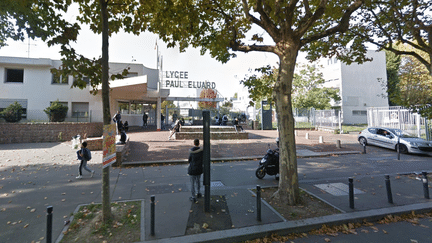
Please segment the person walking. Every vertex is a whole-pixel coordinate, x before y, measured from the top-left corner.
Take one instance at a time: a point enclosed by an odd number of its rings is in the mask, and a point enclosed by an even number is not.
[[[161,113],[161,130],[165,130],[165,126],[164,119],[165,121],[165,116]]]
[[[83,142],[81,145],[81,150],[77,151],[78,157],[78,158],[80,161],[79,171],[79,175],[75,178],[78,179],[82,179],[82,168],[91,173],[91,177],[93,177],[95,172],[95,171],[90,169],[87,165],[87,163],[90,159],[91,161],[91,153],[89,149],[87,149],[87,142]]]
[[[190,149],[189,154],[188,162],[189,162],[188,172],[192,186],[191,189],[192,196],[190,198],[191,201],[195,203],[197,200],[197,198],[201,198],[203,196],[200,192],[200,181],[201,175],[203,172],[203,149],[199,147],[200,144],[199,139],[194,139],[194,147]],[[197,192],[196,196],[195,197],[195,192]]]
[[[143,118],[143,127],[147,128],[147,124],[148,116],[144,111]]]
[[[180,131],[180,127],[182,126],[181,124],[181,120],[177,120],[174,125],[172,129],[170,130],[170,134],[168,138],[168,140],[171,140],[171,138],[175,133]]]

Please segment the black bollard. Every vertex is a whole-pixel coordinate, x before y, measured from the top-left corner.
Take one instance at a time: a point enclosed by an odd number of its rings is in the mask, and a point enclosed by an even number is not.
[[[391,190],[390,179],[389,175],[385,175],[385,180],[387,192],[388,202],[392,204],[393,204],[392,194]]]
[[[366,144],[364,142],[363,147],[363,154],[366,154]]]
[[[261,221],[261,189],[259,185],[258,184],[256,188],[257,192],[257,195],[256,193],[257,199],[257,220],[260,221]]]
[[[349,178],[349,200],[350,208],[353,209],[354,209],[354,191],[353,182],[353,178]]]
[[[400,160],[400,137],[398,137],[397,150],[397,159]]]
[[[423,176],[422,183],[423,181],[424,196],[426,199],[430,199],[429,194],[428,183],[427,172],[423,171],[425,172],[422,172]]]
[[[153,194],[151,197],[151,224],[150,222],[151,230],[151,235],[154,236],[155,234],[155,197]]]
[[[53,212],[53,208],[52,206],[48,206],[47,209],[47,222],[46,239],[46,243],[51,243],[52,241],[52,221],[53,217],[52,212]]]

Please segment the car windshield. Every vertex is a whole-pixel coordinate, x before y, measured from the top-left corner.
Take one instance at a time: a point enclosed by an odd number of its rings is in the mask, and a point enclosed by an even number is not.
[[[403,130],[397,129],[389,129],[393,134],[397,134],[396,135],[401,137],[402,138],[416,138],[416,137],[411,135],[407,133],[402,131]]]

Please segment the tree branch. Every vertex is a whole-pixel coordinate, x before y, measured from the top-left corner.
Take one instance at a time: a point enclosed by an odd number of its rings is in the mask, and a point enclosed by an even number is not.
[[[357,0],[349,6],[346,10],[341,19],[338,25],[332,28],[330,28],[318,34],[309,36],[306,38],[302,39],[300,43],[301,45],[302,46],[306,44],[320,39],[324,37],[332,35],[338,32],[344,32],[348,30],[349,28],[349,21],[352,14],[354,12],[364,4],[365,0]],[[309,25],[314,23],[312,21]],[[305,31],[304,29],[301,31]]]

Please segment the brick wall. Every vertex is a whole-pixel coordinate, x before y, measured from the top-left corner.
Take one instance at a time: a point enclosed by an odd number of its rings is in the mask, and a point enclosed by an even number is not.
[[[15,143],[24,143],[47,142],[59,142],[69,140],[74,136],[78,134],[82,137],[87,133],[87,137],[95,137],[102,136],[103,132],[103,123],[99,122],[95,123],[59,122],[57,123],[0,123],[0,144]]]

